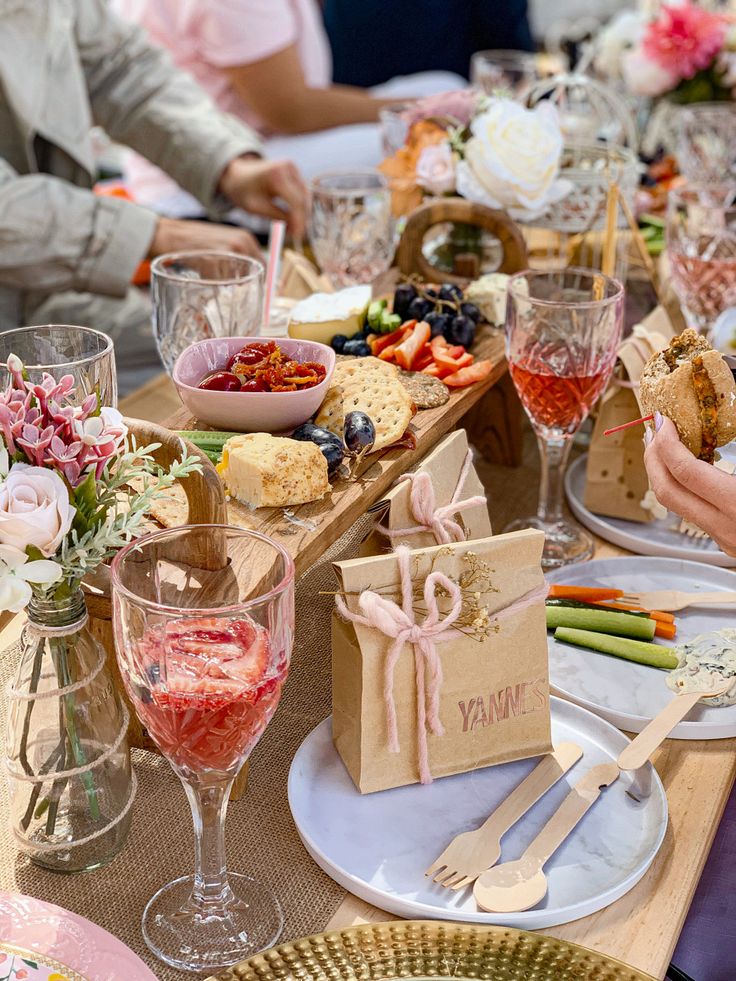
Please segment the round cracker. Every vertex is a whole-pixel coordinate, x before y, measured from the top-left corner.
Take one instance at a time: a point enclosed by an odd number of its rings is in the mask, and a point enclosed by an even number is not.
[[[450,394],[448,387],[438,378],[419,372],[400,372],[399,380],[413,400],[418,409],[436,408],[449,402]]]

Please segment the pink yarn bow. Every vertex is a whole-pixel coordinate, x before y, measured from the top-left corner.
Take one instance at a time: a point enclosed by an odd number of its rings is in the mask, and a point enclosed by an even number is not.
[[[433,532],[438,545],[464,541],[465,535],[463,528],[455,519],[455,515],[469,508],[487,503],[485,497],[478,495],[462,500],[458,500],[472,463],[472,452],[468,450],[454,493],[448,505],[437,507],[433,483],[430,475],[425,472],[408,473],[399,478],[399,482],[405,480],[411,482],[410,501],[410,511],[419,524],[412,527],[393,530],[383,527],[379,529],[392,539],[413,535],[425,531]]]
[[[429,573],[424,583],[424,600],[428,613],[421,625],[415,621],[409,549],[403,545],[395,550],[399,566],[402,606],[372,591],[362,592],[358,603],[361,613],[351,613],[341,596],[337,596],[337,606],[341,615],[352,622],[376,629],[393,640],[385,661],[383,693],[386,712],[389,751],[396,753],[400,751],[393,687],[395,667],[405,643],[413,644],[416,681],[418,763],[421,784],[432,782],[428,759],[427,729],[437,736],[445,733],[439,715],[439,701],[442,682],[442,668],[436,645],[456,635],[452,626],[457,620],[462,610],[462,595],[459,585],[440,572]],[[452,609],[442,618],[435,593],[437,586],[444,587],[452,602]]]

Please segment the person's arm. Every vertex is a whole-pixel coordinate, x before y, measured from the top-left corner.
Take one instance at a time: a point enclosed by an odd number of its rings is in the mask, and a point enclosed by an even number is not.
[[[725,553],[732,556],[736,556],[736,475],[726,473],[709,464],[699,460],[680,442],[676,429],[672,421],[656,414],[657,431],[648,435],[645,463],[652,490],[660,504],[705,531]]]
[[[53,291],[70,289],[119,296],[124,296],[138,263],[147,255],[156,231],[158,215],[122,199],[99,196],[54,177],[42,174],[20,175],[0,157],[0,284],[16,288]]]
[[[118,18],[109,8],[107,0],[77,0],[75,34],[94,118],[112,138],[132,148],[158,166],[208,207],[215,202],[221,176],[229,162],[246,153],[260,153],[260,143],[255,133],[233,118],[219,112],[212,101],[188,75],[174,68],[166,53],[150,45],[141,29]]]
[[[377,99],[358,87],[334,85],[324,88],[307,87],[296,44],[256,62],[222,68],[234,91],[264,122],[268,128],[284,134],[304,133],[342,125],[377,121],[380,108],[396,103],[396,99]]]

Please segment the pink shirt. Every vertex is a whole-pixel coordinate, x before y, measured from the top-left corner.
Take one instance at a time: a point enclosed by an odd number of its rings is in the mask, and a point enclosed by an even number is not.
[[[296,43],[307,87],[324,88],[331,82],[331,53],[316,0],[113,0],[113,6],[120,15],[143,26],[154,43],[169,50],[176,65],[193,75],[221,109],[239,117],[262,133],[266,130],[263,123],[233,90],[221,69],[258,62]]]

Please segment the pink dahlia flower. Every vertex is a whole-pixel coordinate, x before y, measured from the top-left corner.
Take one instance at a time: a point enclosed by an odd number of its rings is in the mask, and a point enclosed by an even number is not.
[[[663,69],[681,80],[692,78],[698,71],[708,68],[724,46],[727,28],[726,20],[720,16],[686,2],[679,6],[662,6],[659,18],[648,25],[642,43],[643,51]]]

